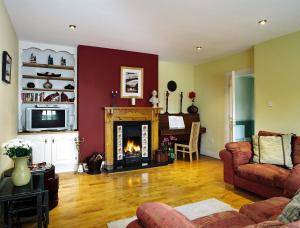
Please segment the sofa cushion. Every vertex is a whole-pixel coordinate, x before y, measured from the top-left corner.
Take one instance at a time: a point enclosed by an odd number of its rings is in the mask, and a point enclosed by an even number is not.
[[[288,198],[282,197],[274,197],[269,199],[242,206],[239,211],[242,215],[243,214],[249,218],[257,223],[258,223],[269,220],[276,219],[283,209],[289,202],[290,201]]]
[[[292,168],[293,166],[291,154],[292,150],[291,151],[291,146],[292,134],[284,134],[280,136],[255,136],[257,135],[252,136],[253,149],[254,151],[253,161],[257,163],[264,163],[280,165],[284,165],[289,168]]]
[[[253,163],[255,164],[247,164],[239,166],[237,171],[237,175],[245,179],[258,183],[263,183],[266,185],[273,187],[284,188],[284,184],[288,176],[290,171],[286,169],[274,165],[268,164],[257,164]]]
[[[282,212],[278,218],[279,221],[284,223],[286,224],[300,220],[300,188],[299,190],[288,204],[282,211]]]
[[[179,228],[183,227],[190,228],[195,228],[194,224],[183,215],[181,214],[171,207],[165,204],[156,202],[152,202],[154,203],[145,203],[138,207],[136,214],[138,218],[140,223],[145,227],[168,228]]]
[[[254,224],[254,222],[246,216],[239,213],[235,211],[226,211],[224,212],[216,213],[211,215],[199,218],[192,221],[197,227],[206,228],[219,228],[224,227],[237,228],[244,227],[249,225]]]
[[[284,192],[284,196],[289,197],[287,198],[292,198],[296,193],[299,188],[300,190],[300,164],[298,164],[292,169],[285,183]]]
[[[271,220],[273,221],[267,221],[252,225],[250,225],[243,228],[274,228],[278,227],[278,228],[280,227],[281,228],[284,224],[279,221],[275,220]]]

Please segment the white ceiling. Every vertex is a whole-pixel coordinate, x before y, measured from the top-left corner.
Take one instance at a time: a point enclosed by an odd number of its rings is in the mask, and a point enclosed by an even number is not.
[[[289,33],[300,30],[300,0],[20,0],[5,0],[6,6],[20,40],[75,46],[79,44],[158,54],[161,60],[180,62],[199,63],[246,49],[258,43]],[[264,26],[258,25],[257,21],[266,18],[270,22]],[[68,27],[69,23],[77,25],[77,30],[71,31]],[[195,50],[195,46],[204,46],[200,52]]]

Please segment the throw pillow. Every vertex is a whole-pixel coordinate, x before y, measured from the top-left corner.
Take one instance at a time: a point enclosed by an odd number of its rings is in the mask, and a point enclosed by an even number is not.
[[[285,223],[285,224],[294,222],[300,220],[300,192],[298,189],[298,191],[289,203],[283,210],[281,214],[279,215],[278,220],[283,223]]]
[[[255,136],[257,135],[252,136],[254,154],[253,161],[257,163],[264,163],[278,165],[287,166],[285,167],[291,168],[293,167],[291,155],[291,144],[292,134],[285,134],[281,136]]]

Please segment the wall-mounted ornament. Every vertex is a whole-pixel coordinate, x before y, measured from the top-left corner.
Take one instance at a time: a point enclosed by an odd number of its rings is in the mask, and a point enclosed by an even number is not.
[[[167,87],[170,92],[172,92],[176,91],[177,87],[177,85],[175,81],[170,81],[167,83]]]
[[[121,68],[121,83],[120,88],[121,86],[121,93],[120,91],[121,98],[129,98],[142,99],[143,97],[143,68],[139,68],[123,66]]]
[[[7,53],[9,52],[3,51],[2,58],[2,80],[7,83],[11,83],[11,72],[12,60],[9,54]]]
[[[52,58],[50,54],[48,57],[48,65],[53,65],[53,56]]]
[[[152,91],[152,97],[148,100],[152,103],[152,107],[154,108],[157,108],[159,103],[159,98],[157,96],[157,91],[155,90]]]

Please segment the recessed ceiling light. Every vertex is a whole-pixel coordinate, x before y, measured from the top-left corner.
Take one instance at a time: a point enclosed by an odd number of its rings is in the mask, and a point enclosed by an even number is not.
[[[199,51],[204,47],[200,46],[197,46],[196,49],[198,51]]]
[[[71,30],[75,30],[77,26],[75,25],[70,24],[69,27]]]
[[[264,25],[268,22],[266,21],[268,20],[264,19],[257,22],[261,25]]]

